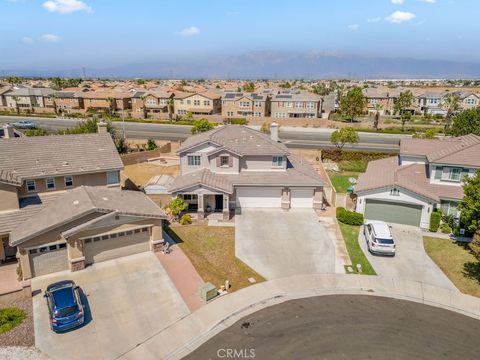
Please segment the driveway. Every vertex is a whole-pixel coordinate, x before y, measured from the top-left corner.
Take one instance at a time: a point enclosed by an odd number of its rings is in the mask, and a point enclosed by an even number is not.
[[[235,240],[236,256],[267,279],[272,279],[300,274],[335,273],[335,252],[334,243],[312,209],[292,209],[288,211],[277,209],[251,209],[242,209],[242,213],[235,216]]]
[[[362,249],[378,275],[393,277],[408,280],[417,281],[446,288],[456,289],[454,285],[426,253],[423,246],[423,235],[420,229],[412,226],[392,224],[392,233],[396,243],[396,253],[395,257],[387,257],[369,254],[362,228],[359,237],[359,242]]]
[[[165,271],[153,253],[147,252],[96,264],[78,272],[65,271],[32,279],[34,321],[36,346],[53,359],[114,359],[189,313],[188,309]],[[73,279],[85,293],[90,311],[86,311],[87,324],[80,328],[63,334],[56,334],[50,330],[47,307],[42,293],[48,284],[65,279]]]

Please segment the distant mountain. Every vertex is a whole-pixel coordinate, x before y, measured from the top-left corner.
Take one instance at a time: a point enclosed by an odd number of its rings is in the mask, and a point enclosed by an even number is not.
[[[131,64],[107,68],[86,69],[87,77],[130,78],[187,78],[224,79],[228,78],[247,79],[263,78],[268,79],[289,79],[352,78],[356,79],[369,78],[480,78],[480,63],[473,63],[439,60],[424,60],[404,58],[393,58],[371,57],[320,52],[316,51],[304,52],[260,51],[231,56],[214,56],[199,58],[193,57],[177,61],[163,61]],[[5,71],[5,75],[34,76],[82,76],[82,69],[62,70],[14,70]]]

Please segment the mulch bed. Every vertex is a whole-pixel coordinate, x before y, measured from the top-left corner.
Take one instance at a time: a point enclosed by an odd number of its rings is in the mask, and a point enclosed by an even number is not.
[[[20,298],[11,301],[10,303],[0,305],[3,307],[17,307],[24,310],[26,314],[26,318],[22,322],[21,324],[9,331],[4,333],[0,334],[0,347],[13,346],[33,346],[35,341],[34,340],[34,328],[33,321],[32,302],[31,298],[24,299]]]

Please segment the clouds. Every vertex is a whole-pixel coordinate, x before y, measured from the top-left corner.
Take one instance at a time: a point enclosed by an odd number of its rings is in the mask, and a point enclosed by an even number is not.
[[[75,0],[49,0],[42,4],[43,8],[51,12],[54,12],[62,14],[67,14],[72,13],[77,11],[81,11],[92,12],[92,8],[83,1]]]
[[[185,28],[180,31],[179,34],[184,37],[189,37],[197,35],[200,33],[200,29],[198,27],[194,26],[190,26],[190,27]]]
[[[61,39],[58,35],[52,34],[45,34],[41,36],[40,36],[39,40],[42,42],[49,43],[54,43],[60,41]]]
[[[396,11],[392,13],[392,14],[385,18],[385,20],[392,23],[397,24],[404,22],[409,21],[415,18],[416,15],[414,13],[403,11]]]
[[[27,44],[31,44],[35,41],[30,37],[26,37],[26,36],[21,39],[23,43]]]
[[[404,0],[391,0],[392,5],[393,4],[400,5],[404,3]]]
[[[359,24],[351,24],[347,26],[348,29],[354,31],[358,30],[359,28]]]

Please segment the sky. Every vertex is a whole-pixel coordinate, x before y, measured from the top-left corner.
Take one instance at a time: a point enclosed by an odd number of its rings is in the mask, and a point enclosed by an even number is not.
[[[85,66],[99,68],[134,63],[144,63],[161,60],[180,61],[197,57],[248,53],[254,51],[286,51],[291,52],[320,51],[330,53],[425,59],[441,59],[480,63],[480,51],[477,43],[480,38],[480,1],[476,0],[204,0],[81,0],[0,0],[0,69],[67,69]]]

